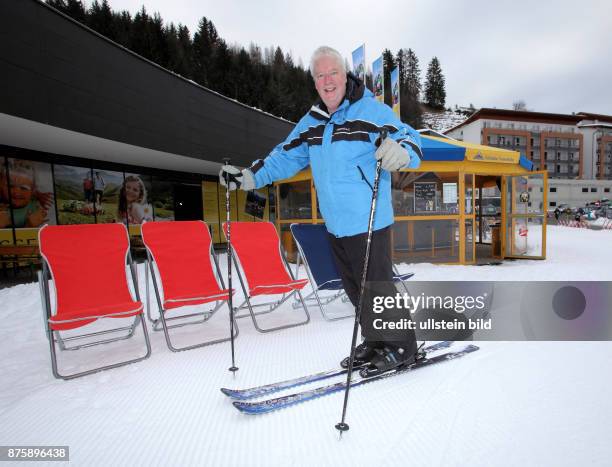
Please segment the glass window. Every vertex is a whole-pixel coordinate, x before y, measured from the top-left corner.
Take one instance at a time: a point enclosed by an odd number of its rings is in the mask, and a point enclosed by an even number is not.
[[[279,206],[280,208],[279,219],[283,220],[296,219],[312,219],[312,213],[311,195],[310,186],[310,180],[296,182],[279,184]]]
[[[539,257],[543,255],[542,232],[543,219],[541,217],[527,218],[509,218],[506,221],[506,254],[512,256],[532,256]]]
[[[151,197],[154,208],[154,217],[155,221],[171,221],[175,219],[174,208],[173,183],[167,180],[167,178],[156,176],[152,176],[152,195]],[[225,206],[223,200],[223,210],[219,212],[225,212]],[[234,199],[231,203],[235,203]]]
[[[12,223],[9,200],[9,196],[6,159],[4,157],[0,157],[0,246],[4,245],[5,246],[13,244],[13,231],[11,227]]]
[[[54,165],[55,183],[55,189],[59,224],[70,224],[95,223],[95,210],[94,206],[95,196],[95,189],[93,179],[93,172],[90,168],[78,167],[66,165]]]
[[[420,215],[439,215],[458,214],[458,173],[432,172],[423,173],[405,172],[397,172],[392,174],[392,185],[395,216]]]
[[[296,262],[297,256],[297,247],[291,233],[289,224],[280,224],[280,238],[282,247],[285,253],[288,260],[293,263]]]
[[[151,203],[152,187],[152,179],[150,175],[126,173],[121,185],[117,198],[117,206],[116,210],[118,220],[122,222],[128,221],[130,225],[139,225],[146,221],[150,221],[154,219],[153,207]]]
[[[465,225],[465,233],[466,237],[465,246],[465,258],[466,262],[473,262],[475,259],[475,254],[473,242],[474,240],[474,221],[467,219]]]
[[[442,262],[459,262],[459,235],[458,222],[454,220],[431,220],[401,221],[395,222],[392,227],[392,240],[394,261],[427,262],[437,263]]]
[[[2,164],[0,171],[0,228],[11,227],[25,230],[16,232],[17,243],[37,243],[37,228],[45,224],[56,224],[56,214],[51,165],[46,163],[14,158],[3,159],[0,160]]]
[[[472,187],[473,183],[473,175],[467,174],[465,177],[465,214],[472,214],[473,212],[472,206],[473,204],[474,191]]]
[[[122,172],[118,172],[94,169],[93,174],[94,198],[94,206],[97,223],[125,222],[126,217],[132,217],[131,209],[135,210],[133,216],[140,216],[134,203],[130,202],[130,212],[125,211],[119,212],[120,207],[124,206],[120,202],[120,193],[124,186],[124,177]],[[142,192],[141,187],[134,183],[130,183],[128,197],[131,201],[133,195],[140,198]]]

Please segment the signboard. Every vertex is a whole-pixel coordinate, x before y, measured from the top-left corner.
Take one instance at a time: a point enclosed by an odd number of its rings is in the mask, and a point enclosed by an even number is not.
[[[457,204],[457,183],[443,183],[443,204]]]
[[[392,98],[392,111],[396,114],[398,118],[401,118],[400,113],[400,101],[399,78],[399,67],[397,67],[391,71],[390,78]]]
[[[432,212],[436,210],[436,201],[437,195],[436,190],[437,182],[414,182],[414,212]]]
[[[384,103],[384,81],[383,64],[383,60],[382,56],[372,63],[373,87],[373,92],[376,100]]]
[[[365,44],[364,44],[352,52],[353,68],[353,73],[361,80],[365,83]]]
[[[257,192],[252,190],[247,193],[246,201],[245,206],[245,213],[252,216],[256,217],[262,220],[264,219],[264,215],[266,203],[266,198]]]

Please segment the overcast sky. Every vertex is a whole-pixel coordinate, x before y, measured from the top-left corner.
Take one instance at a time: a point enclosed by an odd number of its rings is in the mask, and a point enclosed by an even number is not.
[[[231,44],[236,43],[247,47],[251,41],[262,47],[273,45],[291,52],[296,63],[301,58],[306,67],[312,52],[317,46],[325,44],[336,48],[351,61],[351,51],[366,43],[366,60],[369,65],[387,47],[395,54],[399,48],[412,48],[419,58],[423,79],[431,57],[438,56],[446,79],[447,105],[511,108],[513,102],[520,99],[525,101],[529,110],[559,113],[588,112],[612,115],[612,0],[553,1],[523,0],[502,1],[468,0],[352,1],[314,0],[298,2],[274,0],[243,1],[219,0],[108,0],[113,10],[128,10],[133,14],[144,4],[149,14],[159,12],[165,21],[186,24],[193,34],[201,17],[205,16],[214,23],[221,37]]]

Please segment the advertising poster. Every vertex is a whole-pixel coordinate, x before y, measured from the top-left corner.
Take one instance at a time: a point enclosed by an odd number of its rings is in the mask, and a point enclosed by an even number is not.
[[[7,158],[6,163],[4,158],[0,170],[0,229],[11,228],[33,230],[33,234],[25,237],[36,239],[37,228],[45,224],[56,224],[55,206],[53,192],[53,179],[50,164],[14,158]]]
[[[395,114],[400,118],[400,101],[399,78],[399,67],[397,67],[391,71],[390,80],[391,80],[392,104],[392,109]]]
[[[169,221],[174,220],[173,184],[162,177],[154,176],[152,178],[152,201],[154,208],[154,217],[155,221]]]
[[[384,81],[383,64],[383,60],[382,56],[375,60],[372,64],[373,91],[373,92],[377,101],[384,103]]]
[[[54,165],[55,183],[55,189],[59,224],[72,224],[95,223],[94,204],[94,194],[93,175],[92,170],[88,168],[65,165]]]
[[[0,246],[13,244],[13,234],[11,226],[12,224],[10,209],[9,198],[7,167],[6,159],[3,156],[0,160]]]
[[[95,211],[97,223],[103,223],[124,222],[124,217],[118,214],[119,199],[120,199],[119,193],[123,185],[124,179],[123,172],[119,172],[93,169],[93,203]]]
[[[352,52],[353,68],[353,73],[360,79],[365,83],[365,44],[364,44]]]
[[[139,225],[146,221],[152,221],[154,217],[153,207],[149,198],[152,188],[151,176],[131,173],[126,173],[119,190],[118,199],[118,203],[116,206],[116,217],[119,222],[126,222],[131,226]]]
[[[254,190],[247,193],[245,208],[245,213],[258,219],[263,221],[264,217],[266,204],[266,197]]]

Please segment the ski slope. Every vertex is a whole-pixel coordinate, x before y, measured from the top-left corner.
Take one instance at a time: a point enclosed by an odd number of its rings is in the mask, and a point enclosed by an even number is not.
[[[241,368],[234,377],[226,370],[230,365],[229,343],[178,353],[168,351],[162,333],[151,331],[152,357],[142,362],[67,382],[52,378],[37,284],[27,284],[1,290],[0,360],[0,445],[69,445],[71,465],[98,466],[205,465],[246,466],[467,465],[474,466],[609,465],[612,452],[608,437],[612,429],[612,371],[612,344],[608,342],[478,342],[480,350],[463,358],[353,389],[349,402],[347,421],[351,428],[339,441],[334,425],[340,420],[343,394],[336,394],[265,415],[247,416],[236,411],[219,387],[249,387],[329,369],[348,353],[353,321],[325,322],[316,308],[311,308],[311,324],[266,335],[257,333],[249,319],[239,319],[240,334],[236,341],[237,365]],[[401,272],[413,271],[417,280],[612,280],[612,231],[595,231],[549,226],[547,261],[516,261],[497,266],[441,266],[428,264],[400,265]],[[106,346],[112,357],[127,347],[130,356],[143,352],[139,339]],[[61,362],[73,369],[83,368],[83,363],[101,349],[94,347]],[[208,325],[208,335],[227,333],[227,312],[215,316]],[[264,324],[302,317],[287,305],[282,311],[262,318]],[[198,338],[198,329],[181,329],[181,344]],[[343,313],[346,303],[331,308]],[[141,294],[145,293],[141,266]]]

